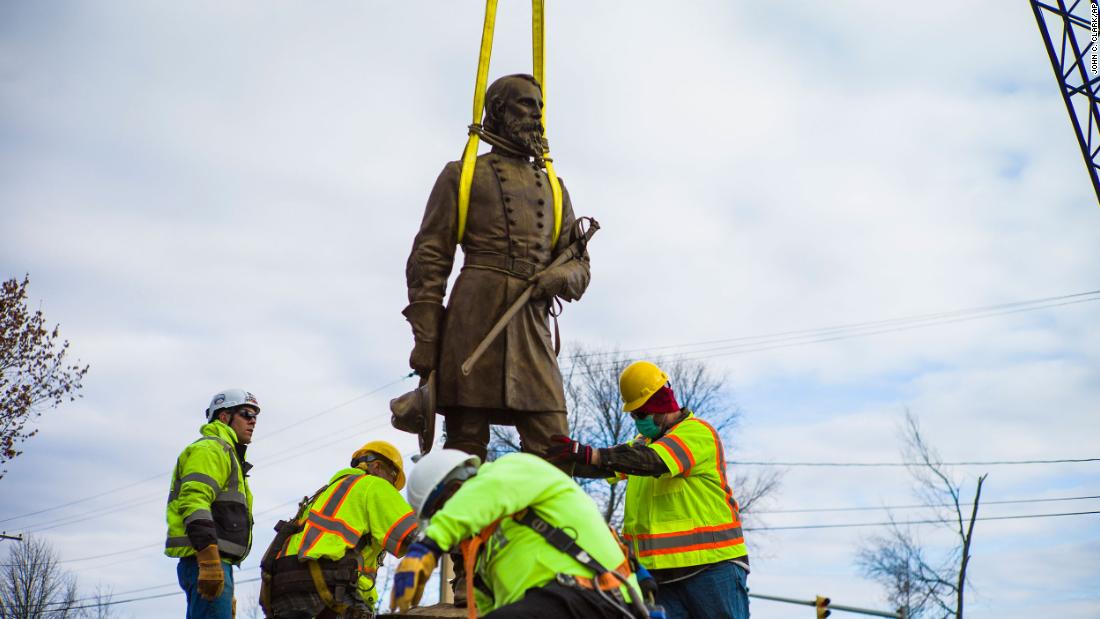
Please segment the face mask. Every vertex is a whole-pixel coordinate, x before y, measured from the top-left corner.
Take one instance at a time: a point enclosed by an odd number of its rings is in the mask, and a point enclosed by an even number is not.
[[[634,423],[637,430],[641,435],[652,440],[658,438],[661,432],[661,428],[655,423],[652,414],[641,419],[635,419]]]

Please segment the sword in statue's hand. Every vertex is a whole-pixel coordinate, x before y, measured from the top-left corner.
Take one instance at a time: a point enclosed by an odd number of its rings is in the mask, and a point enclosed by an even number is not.
[[[462,364],[461,369],[463,375],[468,377],[474,365],[514,317],[529,301],[537,284],[531,283],[499,318],[488,333]],[[587,222],[587,227],[577,240],[558,256],[547,266],[546,270],[559,266],[573,259],[584,255],[588,242],[600,227],[595,219],[588,217],[581,217],[576,220],[577,229],[582,229],[582,222]]]

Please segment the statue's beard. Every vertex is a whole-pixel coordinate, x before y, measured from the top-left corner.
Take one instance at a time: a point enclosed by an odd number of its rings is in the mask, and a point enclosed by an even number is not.
[[[542,128],[540,121],[528,119],[519,118],[506,121],[503,125],[502,137],[522,148],[529,154],[533,156],[540,156],[544,153]]]

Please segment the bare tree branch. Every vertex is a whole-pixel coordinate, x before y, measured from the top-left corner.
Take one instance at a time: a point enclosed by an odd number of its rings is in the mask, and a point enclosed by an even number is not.
[[[66,619],[70,618],[105,619],[112,617],[109,594],[100,589],[95,593],[96,604],[78,604],[76,578],[61,569],[57,555],[46,541],[32,536],[21,542],[7,546],[8,551],[0,569],[0,619]]]
[[[953,478],[936,451],[923,437],[918,420],[911,412],[906,411],[902,432],[903,454],[906,461],[918,463],[908,467],[914,482],[914,491],[923,503],[930,505],[949,505],[946,509],[938,509],[936,518],[957,537],[957,541],[938,567],[931,564],[919,542],[909,530],[902,530],[895,523],[886,536],[872,537],[864,543],[857,554],[856,561],[865,575],[883,585],[888,599],[906,611],[909,618],[914,619],[934,613],[938,616],[963,618],[965,590],[971,547],[982,487],[988,475],[984,474],[977,478],[975,495],[968,519],[964,516],[961,498],[962,486]]]

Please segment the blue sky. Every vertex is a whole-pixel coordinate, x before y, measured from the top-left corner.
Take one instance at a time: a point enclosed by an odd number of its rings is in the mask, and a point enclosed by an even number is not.
[[[30,295],[73,343],[72,353],[92,365],[81,401],[44,414],[36,436],[0,483],[0,530],[41,531],[89,590],[99,583],[118,592],[165,586],[120,598],[173,591],[174,563],[160,554],[167,475],[214,391],[237,385],[253,391],[264,406],[253,449],[257,549],[239,578],[251,578],[272,524],[368,439],[386,438],[411,455],[415,441],[389,429],[386,403],[412,383],[403,380],[411,338],[402,316],[405,260],[432,182],[465,143],[483,4],[178,2],[0,4],[0,276],[31,275]],[[561,317],[566,343],[639,349],[901,317],[1096,290],[1100,248],[1100,213],[1028,5],[988,0],[930,6],[850,0],[830,2],[569,3],[549,1],[548,124],[555,161],[579,213],[600,219],[590,290]],[[726,376],[745,417],[731,438],[734,459],[773,461],[896,461],[901,415],[911,409],[947,461],[1094,457],[1100,440],[1100,332],[1092,302],[905,331],[708,358]],[[1087,617],[1100,613],[1097,516],[980,522],[974,547],[970,617]],[[753,591],[807,599],[820,592],[848,605],[885,608],[878,586],[859,577],[852,556],[869,529],[758,532],[750,537]],[[791,469],[770,509],[897,505],[915,502],[902,469]],[[995,500],[1097,495],[1097,464],[991,467],[983,496]],[[529,70],[528,5],[502,2],[491,76]],[[757,526],[881,520],[882,513],[760,514]],[[990,506],[982,514],[1003,515],[1100,509],[1096,501]],[[182,599],[170,597],[119,606],[128,617],[179,616]],[[806,610],[757,600],[752,613],[761,619],[801,616]],[[12,518],[116,489],[109,495],[34,516]],[[947,540],[934,526],[919,532],[935,548]],[[958,468],[967,481],[987,469]]]

